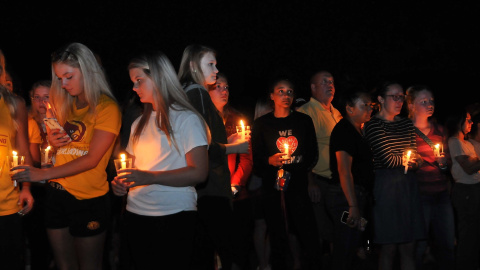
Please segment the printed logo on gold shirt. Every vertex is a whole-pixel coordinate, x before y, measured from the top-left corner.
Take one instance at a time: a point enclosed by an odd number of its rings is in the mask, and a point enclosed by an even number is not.
[[[76,142],[80,142],[84,139],[86,130],[86,125],[81,121],[77,121],[73,120],[75,121],[67,121],[64,126],[64,128],[69,136],[71,137],[72,141]]]
[[[100,227],[100,223],[97,221],[91,221],[87,224],[87,228],[90,230],[95,230],[99,228]]]

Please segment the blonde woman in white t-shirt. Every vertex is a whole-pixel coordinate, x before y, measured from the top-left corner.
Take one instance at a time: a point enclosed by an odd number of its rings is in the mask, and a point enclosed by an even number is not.
[[[470,114],[464,110],[461,110],[451,114],[447,121],[446,126],[448,130],[449,137],[448,142],[452,165],[451,172],[455,182],[452,193],[452,197],[453,205],[457,215],[457,232],[456,269],[477,269],[479,265],[478,256],[480,249],[480,213],[480,160],[474,149],[474,147],[467,139],[467,134],[471,131],[472,123]]]
[[[132,59],[128,67],[134,90],[139,96],[144,106],[143,114],[132,125],[130,139],[126,150],[133,159],[134,168],[117,171],[128,174],[116,177],[112,183],[112,189],[116,195],[122,196],[128,193],[125,220],[125,238],[135,269],[149,269],[155,265],[167,269],[189,269],[197,220],[196,209],[197,194],[194,186],[206,180],[208,169],[207,147],[209,143],[208,131],[202,118],[191,105],[177,78],[173,67],[167,57],[162,52],[149,52]]]

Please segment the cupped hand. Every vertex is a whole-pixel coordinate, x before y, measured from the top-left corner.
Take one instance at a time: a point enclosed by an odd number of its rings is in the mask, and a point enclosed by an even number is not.
[[[22,216],[23,216],[27,214],[33,209],[34,200],[29,190],[24,188],[20,193],[18,202],[16,203],[19,205],[24,207],[17,213]]]
[[[111,185],[113,193],[118,196],[123,196],[127,194],[128,192],[129,185],[123,181],[123,176],[117,176],[111,181]]]
[[[283,157],[286,155],[283,153],[277,153],[269,157],[269,164],[276,167],[280,167],[285,163],[283,162],[289,159]]]
[[[354,206],[349,208],[349,215],[347,219],[347,225],[352,228],[355,228],[358,224],[359,226],[361,216],[358,207]]]
[[[70,143],[71,141],[68,136],[64,136],[68,134],[66,132],[62,132],[58,129],[49,130],[47,127],[47,137],[49,144],[56,148],[64,146]]]
[[[124,184],[128,185],[128,187],[134,187],[143,185],[147,185],[154,184],[154,176],[152,172],[139,170],[136,168],[128,168],[130,169],[126,169],[118,170],[117,172],[120,176],[115,177],[122,180]]]

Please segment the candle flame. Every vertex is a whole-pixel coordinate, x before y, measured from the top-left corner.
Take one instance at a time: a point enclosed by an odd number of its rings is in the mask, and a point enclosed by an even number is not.
[[[286,153],[288,154],[289,147],[288,144],[284,144],[284,148]]]
[[[13,156],[17,156],[17,152],[16,151],[12,151]]]
[[[48,145],[46,149],[47,151],[51,149],[50,145],[49,147]]]
[[[243,120],[240,120],[240,124],[242,128],[244,128],[244,124]]]
[[[439,144],[436,144],[435,147],[437,150],[441,147],[440,146]]]
[[[121,154],[120,157],[121,155],[121,160],[124,161],[125,161],[126,157],[125,154]]]

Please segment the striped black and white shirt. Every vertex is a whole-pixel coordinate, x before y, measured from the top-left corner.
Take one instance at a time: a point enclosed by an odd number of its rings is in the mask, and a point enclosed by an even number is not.
[[[403,152],[407,150],[412,150],[413,153],[416,152],[416,140],[414,126],[411,120],[407,118],[400,118],[394,122],[386,121],[376,117],[373,117],[370,121],[365,123],[365,137],[369,143],[374,157],[374,169],[389,168],[395,168],[403,166],[402,161]]]

